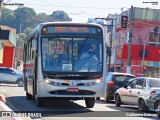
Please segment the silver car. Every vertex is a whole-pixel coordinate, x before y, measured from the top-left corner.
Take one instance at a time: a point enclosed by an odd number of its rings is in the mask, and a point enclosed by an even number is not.
[[[139,77],[137,78],[131,79],[128,83],[123,86],[123,88],[120,88],[116,91],[115,96],[115,103],[118,108],[121,104],[137,105],[138,106],[140,111],[147,111],[148,109],[147,105],[146,104],[146,99],[148,99],[152,94],[159,93],[160,91],[160,79],[158,78],[151,78],[143,77]]]
[[[19,87],[22,87],[23,85],[23,76],[22,72],[20,72],[17,70],[13,68],[4,67],[0,67],[0,83],[11,83],[18,84]]]
[[[153,111],[156,111],[157,113],[157,117],[160,118],[160,93],[154,93],[156,94],[152,94],[146,101],[146,104],[149,109]]]

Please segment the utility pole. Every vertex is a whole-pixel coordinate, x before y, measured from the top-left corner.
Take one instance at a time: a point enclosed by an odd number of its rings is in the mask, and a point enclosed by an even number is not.
[[[112,53],[112,42],[113,30],[113,19],[111,19],[111,30],[110,43],[110,52]],[[110,70],[111,57],[112,55],[109,57],[108,68],[108,73]]]
[[[1,14],[2,8],[2,4],[4,0],[0,0],[0,22],[1,20]]]
[[[18,37],[18,41],[17,46],[18,46],[17,57],[17,65],[16,65],[18,69],[19,64],[18,66],[19,62],[20,64],[20,39],[21,27],[21,23],[20,21],[19,33]]]
[[[126,73],[131,73],[131,54],[132,40],[132,34],[133,22],[132,24],[134,16],[132,15],[134,15],[133,6],[131,6],[131,13],[130,26],[129,38],[128,45],[128,60],[126,69]]]
[[[113,29],[113,20],[117,20],[113,18],[96,18],[94,19],[99,19],[107,21],[107,20],[111,20],[111,25],[107,25],[107,26],[111,26],[111,30],[110,41],[110,51],[112,54],[112,43]],[[111,56],[109,57],[108,66],[108,73],[110,70],[110,66],[111,60]]]
[[[150,29],[146,35],[145,39],[144,40],[143,52],[142,61],[142,69],[143,77],[145,75],[144,72],[144,62],[145,58],[146,54],[145,56],[146,52],[145,53],[146,49],[146,41],[147,43],[146,39],[147,41],[147,36],[150,31]],[[145,19],[146,21],[146,17],[148,9],[147,7],[145,14]]]

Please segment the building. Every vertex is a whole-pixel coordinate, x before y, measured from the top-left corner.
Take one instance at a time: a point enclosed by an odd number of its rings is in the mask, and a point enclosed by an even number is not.
[[[126,72],[128,62],[130,62],[131,69],[130,70],[131,73],[137,76],[143,76],[158,77],[159,73],[160,65],[160,37],[160,33],[154,34],[154,30],[156,26],[160,26],[160,9],[156,9],[142,8],[133,7],[133,13],[131,16],[131,8],[126,11],[123,12],[119,15],[117,15],[116,26],[116,30],[118,34],[118,38],[116,42],[116,53],[117,53],[115,61],[114,61],[116,66],[121,66],[116,68],[119,68],[121,72]],[[121,16],[124,16],[122,15],[128,16],[128,23],[127,28],[121,28],[120,26],[121,20]],[[128,61],[128,52],[132,53],[131,54],[131,61]],[[131,43],[131,51],[128,50],[129,47],[129,43]],[[132,27],[132,34],[130,34],[130,31]],[[129,38],[130,36],[128,35],[132,35],[131,39]],[[133,18],[130,17],[133,15]]]
[[[13,67],[14,69],[15,65],[15,55],[16,39],[16,30],[12,28],[5,26],[0,25],[0,66],[11,67]]]

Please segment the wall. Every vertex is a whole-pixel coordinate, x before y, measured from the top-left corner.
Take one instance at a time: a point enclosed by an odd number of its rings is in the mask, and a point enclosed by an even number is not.
[[[10,47],[4,46],[4,50],[3,59],[3,63],[0,64],[0,66],[7,67],[14,67],[13,64],[14,59],[13,61],[14,51],[14,47]]]

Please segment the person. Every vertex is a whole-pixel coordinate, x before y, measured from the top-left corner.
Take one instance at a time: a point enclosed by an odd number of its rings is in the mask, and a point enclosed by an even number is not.
[[[93,60],[98,61],[98,60],[95,54],[94,55],[94,50],[91,48],[89,48],[87,52],[83,53],[80,57],[81,61],[83,59],[88,59],[86,58]]]

